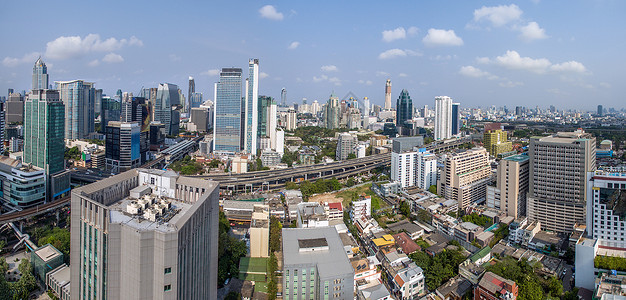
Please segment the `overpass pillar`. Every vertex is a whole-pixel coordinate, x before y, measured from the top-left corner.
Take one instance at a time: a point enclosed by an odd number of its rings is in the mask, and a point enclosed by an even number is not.
[[[19,221],[19,224],[20,232],[23,232],[23,227],[22,229],[23,225],[23,222],[21,221]]]

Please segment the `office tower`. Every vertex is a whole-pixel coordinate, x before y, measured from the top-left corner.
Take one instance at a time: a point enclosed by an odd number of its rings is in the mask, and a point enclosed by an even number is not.
[[[396,122],[397,127],[403,127],[405,121],[410,121],[413,117],[413,104],[411,99],[407,90],[403,89],[398,99],[397,98],[396,113],[397,113]]]
[[[140,143],[140,125],[136,122],[130,122],[110,121],[106,127],[106,145],[105,149],[106,169],[114,173],[120,173],[141,166]]]
[[[585,223],[587,181],[586,174],[595,170],[596,166],[595,155],[596,140],[592,135],[581,130],[573,132],[562,132],[546,137],[531,137],[529,148],[530,166],[530,171],[531,176],[527,201],[527,213],[529,220],[541,222],[542,229],[568,233],[572,232],[575,223]]]
[[[45,203],[46,198],[46,176],[45,171],[41,168],[24,163],[20,160],[16,160],[3,156],[0,159],[0,184],[3,192],[0,196],[1,201],[4,202],[3,206],[24,209]]]
[[[272,97],[262,95],[258,97],[258,116],[257,120],[258,120],[257,134],[259,138],[269,137],[268,126],[269,125],[268,121],[268,108],[274,101]]]
[[[33,67],[32,84],[32,90],[39,89],[49,89],[49,76],[47,73],[47,66],[43,61],[40,56]]]
[[[18,123],[22,125],[24,117],[24,98],[21,94],[17,93],[13,93],[9,95],[8,99],[5,104],[6,110],[6,124],[14,124]]]
[[[389,79],[386,80],[385,89],[385,96],[384,109],[387,110],[391,110],[391,80]]]
[[[507,132],[502,129],[502,125],[499,123],[486,123],[484,126],[483,142],[485,147],[491,156],[498,157],[499,154],[510,152],[512,151],[512,142],[507,140]]]
[[[335,129],[339,128],[340,114],[340,108],[339,99],[333,92],[330,96],[326,104],[325,112],[324,116],[325,120],[325,124],[327,129]]]
[[[272,102],[268,105],[267,110],[267,126],[266,130],[268,135],[270,139],[270,148],[278,152],[284,152],[283,145],[278,144],[281,143],[277,127],[277,107],[276,103],[272,100]],[[284,143],[284,131],[280,131],[283,135],[282,139]]]
[[[249,76],[247,80],[244,110],[245,108],[244,146],[246,152],[253,155],[257,155],[257,149],[258,143],[257,139],[258,123],[258,86],[259,64],[258,59],[249,59]]]
[[[81,80],[74,80],[70,81],[57,81],[56,84],[59,95],[65,106],[65,139],[85,139],[89,137],[89,134],[95,131],[95,94],[94,83],[88,82]]]
[[[526,216],[526,199],[528,191],[529,181],[529,157],[526,155],[515,155],[504,158],[499,162],[497,170],[497,181],[496,186],[487,186],[487,206],[493,208],[497,209],[508,216],[512,216],[516,219]]]
[[[288,110],[286,114],[286,116],[285,129],[288,130],[292,131],[296,129],[297,125],[297,114],[295,110]]]
[[[442,140],[450,138],[452,134],[452,98],[445,96],[439,96],[435,98],[435,113],[434,140]]]
[[[10,88],[8,90],[7,96],[9,96],[14,93],[14,89]]]
[[[151,122],[149,128],[149,141],[150,145],[158,146],[162,146],[164,144],[165,140],[166,133],[164,124],[156,122]]]
[[[168,171],[137,168],[77,189],[72,190],[71,209],[71,294],[73,299],[217,299],[218,205],[218,184],[212,181],[200,180],[182,176],[172,171]]]
[[[354,154],[354,149],[358,142],[357,137],[352,135],[348,133],[341,133],[338,137],[336,152],[336,160],[346,160],[350,154]]]
[[[283,279],[284,295],[285,299],[339,299],[350,300],[354,299],[353,293],[354,289],[354,270],[349,261],[338,233],[333,227],[320,227],[316,228],[286,228],[282,230],[283,259],[284,263],[283,270]]]
[[[286,88],[282,88],[281,91],[281,106],[284,107],[288,104],[286,104],[287,98],[287,93]]]
[[[313,115],[317,115],[317,114],[320,110],[321,109],[318,101],[316,100],[315,99],[311,105],[311,110],[313,114]]]
[[[59,97],[59,92],[55,90],[32,90],[25,103],[24,114],[24,151],[23,158],[24,162],[38,167],[44,169],[47,175],[56,173],[64,170],[64,151],[65,147],[64,138],[65,111],[64,106]]]
[[[120,121],[125,122],[132,122],[134,116],[133,115],[133,97],[132,93],[124,92],[122,97],[121,104],[121,116]],[[136,108],[135,111],[136,113]]]
[[[457,136],[460,132],[460,127],[461,123],[460,116],[460,103],[452,103],[451,114],[451,132],[452,136]]]
[[[598,170],[589,174],[589,181],[587,189],[587,193],[589,201],[587,204],[587,219],[586,223],[588,236],[591,238],[597,239],[600,246],[605,248],[618,249],[622,251],[626,250],[626,243],[624,234],[626,233],[626,170],[622,168],[608,168]]]
[[[242,119],[241,115],[242,109],[242,69],[238,68],[223,68],[220,74],[220,78],[215,88],[215,112],[214,117],[213,152],[219,152],[236,153],[241,151],[241,127]]]
[[[191,111],[190,119],[190,123],[194,124],[195,128],[194,132],[195,131],[202,133],[207,132],[208,128],[208,114],[209,112],[207,108],[201,107],[197,107],[199,108],[192,108]]]
[[[100,114],[101,118],[101,133],[105,133],[106,127],[109,121],[121,121],[121,103],[113,98],[107,96],[103,96],[101,100],[101,110]]]
[[[154,121],[159,122],[165,125],[165,128],[168,135],[178,135],[179,127],[179,119],[174,114],[172,108],[180,103],[179,97],[178,86],[174,84],[167,83],[163,83],[158,86],[154,107]]]
[[[101,89],[95,89],[94,96],[94,111],[97,117],[101,115],[102,105],[103,90]]]
[[[597,115],[601,117],[602,115],[603,117],[603,107],[602,105],[598,105],[597,108]]]
[[[522,107],[520,106],[516,106],[515,111],[516,116],[521,116],[522,114]]]
[[[371,108],[370,101],[368,97],[364,97],[363,102],[363,107],[362,112],[364,117],[365,116],[366,117],[370,115]],[[312,112],[315,114],[315,111]],[[316,102],[315,100],[314,104]]]
[[[188,88],[187,101],[185,106],[188,114],[192,113],[191,112],[191,108],[194,107],[192,103],[193,103],[192,100],[193,96],[195,93],[195,81],[193,77],[189,76]]]
[[[491,170],[486,149],[482,148],[475,148],[460,153],[452,154],[446,158],[445,166],[438,184],[438,194],[443,196],[446,200],[454,200],[458,202],[458,209],[463,210],[473,203],[480,203],[484,201],[486,196],[486,186],[491,179]]]
[[[193,93],[190,97],[189,101],[191,106],[191,108],[198,107],[199,107],[202,105],[203,101],[203,94],[201,93]]]

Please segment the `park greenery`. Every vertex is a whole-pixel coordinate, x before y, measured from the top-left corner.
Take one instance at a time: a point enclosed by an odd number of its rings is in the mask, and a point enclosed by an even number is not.
[[[239,272],[239,259],[247,254],[247,246],[245,241],[241,241],[234,237],[231,237],[228,233],[230,229],[230,224],[224,213],[220,210],[219,215],[219,230],[218,253],[218,284],[221,288],[227,279],[229,278],[238,276]]]
[[[350,130],[346,128],[330,129],[314,126],[297,127],[293,132],[295,136],[300,137],[303,141],[303,145],[318,145],[323,144],[322,140],[325,138],[334,137],[336,132],[346,132]]]
[[[67,160],[71,159],[76,161],[81,160],[81,152],[77,146],[73,146],[75,147],[67,148],[68,147],[65,148],[64,157]]]
[[[518,260],[511,257],[507,257],[486,267],[487,271],[492,272],[506,279],[513,280],[518,286],[518,299],[522,300],[547,299],[558,298],[563,295],[563,289],[561,281],[554,276],[544,277],[538,275],[535,271],[541,267],[541,263],[535,261],[529,262],[525,259]]]
[[[465,258],[460,247],[456,249],[445,249],[433,257],[422,251],[417,251],[410,254],[409,257],[420,267],[424,270],[426,284],[429,290],[433,291],[454,276],[458,275],[458,265],[465,260]]]
[[[299,154],[297,151],[293,152],[289,151],[286,147],[283,155],[280,162],[285,163],[289,166],[287,167],[292,167],[292,166],[294,162],[299,164],[300,163],[299,158]]]
[[[28,259],[22,259],[18,267],[21,276],[19,280],[15,282],[8,282],[5,277],[8,270],[9,266],[5,259],[6,258],[0,258],[0,300],[21,299],[28,299],[30,293],[38,288],[36,280],[32,272],[32,267]]]
[[[267,291],[268,299],[271,300],[277,299],[276,298],[278,290],[278,285],[277,287],[278,280],[276,274],[277,269],[278,271],[278,265],[276,256],[274,252],[271,252],[268,262],[267,275]]]
[[[286,189],[300,189],[304,198],[307,198],[312,195],[321,193],[330,192],[338,190],[342,188],[342,186],[336,178],[330,179],[319,179],[313,182],[306,180],[300,183],[290,182],[286,182]]]
[[[465,215],[461,217],[464,222],[469,222],[485,228],[487,228],[493,224],[490,218],[487,217],[482,215],[478,215],[477,213],[471,213],[473,214]]]
[[[343,199],[343,206],[348,207],[352,201],[356,201],[363,195],[371,197],[372,213],[380,209],[383,204],[382,199],[371,189],[372,183],[368,183],[366,184],[360,185],[356,187],[338,192],[336,196]]]
[[[70,233],[68,229],[64,228],[55,227],[48,225],[43,226],[34,228],[32,232],[31,239],[36,242],[39,247],[50,244],[63,253],[66,263],[70,262],[69,261],[70,249]]]
[[[170,166],[171,169],[177,172],[179,172],[183,175],[195,175],[203,172],[203,168],[202,164],[192,160],[190,156],[186,155],[182,160],[174,162]]]

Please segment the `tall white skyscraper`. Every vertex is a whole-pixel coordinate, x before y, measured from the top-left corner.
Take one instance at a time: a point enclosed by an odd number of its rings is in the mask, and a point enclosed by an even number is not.
[[[364,97],[363,102],[363,108],[362,113],[363,111],[363,116],[367,117],[368,116],[370,115],[370,101],[368,97]]]
[[[259,64],[258,59],[249,59],[249,77],[247,80],[245,104],[245,117],[246,121],[245,125],[244,142],[245,151],[250,154],[255,155],[257,154],[257,149],[258,143],[257,139],[258,125],[258,86]]]
[[[385,98],[384,109],[386,110],[390,110],[391,108],[391,80],[389,79],[387,79],[385,87]]]
[[[42,60],[40,56],[33,67],[32,84],[32,90],[41,89],[48,89],[49,77],[47,73],[47,68],[46,64]]]
[[[267,132],[270,138],[270,148],[277,151],[279,150],[277,147],[277,107],[276,103],[271,103],[271,104],[267,106]]]
[[[435,140],[441,140],[450,138],[452,134],[452,98],[445,96],[436,96],[435,99],[435,118],[434,135]]]

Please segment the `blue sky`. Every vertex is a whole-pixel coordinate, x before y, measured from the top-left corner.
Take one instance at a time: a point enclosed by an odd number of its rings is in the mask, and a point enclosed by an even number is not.
[[[303,97],[325,103],[332,90],[341,98],[351,91],[359,97],[369,97],[374,104],[383,105],[385,79],[392,79],[392,99],[396,100],[402,88],[408,90],[416,106],[434,105],[434,96],[446,95],[468,107],[503,105],[510,107],[518,105],[592,110],[597,104],[619,108],[624,107],[626,68],[626,1],[544,1],[507,2],[443,1],[291,1],[262,2],[254,1],[1,1],[0,38],[0,95],[5,95],[8,87],[19,91],[30,89],[32,65],[40,54],[47,63],[51,80],[82,79],[92,81],[107,94],[114,94],[117,88],[137,94],[141,87],[156,87],[159,82],[177,83],[186,94],[188,76],[196,77],[196,90],[203,93],[205,99],[213,99],[213,84],[218,78],[216,70],[226,67],[240,67],[246,71],[248,58],[259,58],[261,77],[259,94],[280,98],[280,88],[287,88],[289,102],[300,102]]]

